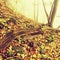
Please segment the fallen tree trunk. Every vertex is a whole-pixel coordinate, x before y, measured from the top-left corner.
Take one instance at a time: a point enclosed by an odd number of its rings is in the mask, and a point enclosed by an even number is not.
[[[1,41],[0,39],[0,48],[1,50],[5,49],[10,46],[10,43],[17,37],[15,36],[20,36],[18,35],[23,36],[32,36],[40,34],[42,34],[44,33],[40,30],[22,30],[20,31],[21,30],[17,31],[14,33],[14,31],[12,31],[8,33],[6,33],[6,34],[2,39]]]

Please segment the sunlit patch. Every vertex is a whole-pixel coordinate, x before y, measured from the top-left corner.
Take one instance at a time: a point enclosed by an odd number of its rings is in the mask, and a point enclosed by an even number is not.
[[[37,21],[41,23],[45,23],[46,24],[47,23],[47,17],[46,17],[45,11],[44,11],[43,4],[42,4],[42,0],[7,0],[7,5],[16,12],[18,13],[20,13],[26,16],[26,17],[31,18],[32,20],[34,20],[34,9],[36,10],[35,12],[36,12],[36,16],[35,16],[35,19],[39,19]],[[57,7],[57,13],[56,13],[55,19],[54,19],[53,26],[54,28],[57,28],[58,26],[60,26],[60,23],[59,22],[60,22],[60,17],[57,17],[57,16],[60,16],[60,12],[59,11],[60,11],[60,7],[59,7],[60,6],[60,3],[59,2]],[[50,14],[51,7],[54,0],[48,0],[48,1],[47,0],[44,0],[45,6],[46,7],[46,11],[47,11],[48,15]],[[36,6],[38,6],[38,17],[37,17],[37,7],[34,8],[34,5]],[[36,2],[36,4],[34,4],[34,1]],[[59,0],[58,1],[60,2]],[[37,3],[39,3],[37,4]],[[58,19],[58,20],[57,20]]]

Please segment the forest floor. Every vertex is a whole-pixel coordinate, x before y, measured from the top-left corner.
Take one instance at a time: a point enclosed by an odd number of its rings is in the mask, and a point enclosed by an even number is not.
[[[4,5],[4,2],[0,3],[0,60],[60,60],[60,30],[55,29],[51,28],[44,24],[37,23],[28,18],[24,17],[26,16],[20,15],[16,15],[16,14],[11,11],[13,10],[11,10]]]

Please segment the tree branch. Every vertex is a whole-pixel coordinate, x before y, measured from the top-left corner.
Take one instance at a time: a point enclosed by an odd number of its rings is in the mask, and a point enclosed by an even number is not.
[[[42,0],[43,5],[44,9],[47,19],[48,19],[48,14],[45,7],[44,1]]]

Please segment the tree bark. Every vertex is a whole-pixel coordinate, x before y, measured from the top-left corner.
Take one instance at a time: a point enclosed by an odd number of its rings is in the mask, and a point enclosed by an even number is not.
[[[54,18],[55,18],[55,15],[57,10],[57,6],[58,0],[54,0],[53,4],[51,8],[50,14],[48,18],[48,26],[52,27]]]
[[[52,5],[51,10],[49,16],[48,15],[48,14],[45,7],[44,1],[42,0],[44,9],[47,19],[48,23],[47,23],[49,27],[52,27],[54,18],[55,18],[55,16],[57,8],[58,0],[54,0],[53,4]]]

